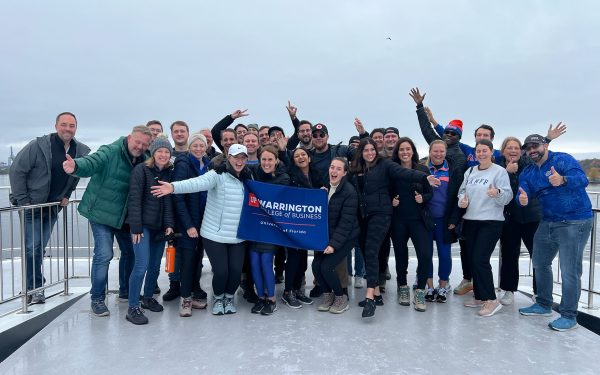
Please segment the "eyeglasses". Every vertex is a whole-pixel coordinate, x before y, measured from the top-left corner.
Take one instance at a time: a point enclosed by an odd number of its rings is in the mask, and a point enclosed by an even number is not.
[[[443,134],[447,134],[452,136],[456,136],[459,134],[456,132],[451,130],[447,130],[443,132],[445,133]]]
[[[314,138],[325,138],[326,136],[326,134],[321,132],[317,132],[319,133],[313,133],[312,136]]]

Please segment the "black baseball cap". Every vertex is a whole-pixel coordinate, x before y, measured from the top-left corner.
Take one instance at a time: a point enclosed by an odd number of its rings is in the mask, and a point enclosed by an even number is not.
[[[312,134],[313,134],[320,131],[321,132],[325,133],[323,134],[328,134],[328,130],[326,126],[324,124],[318,123],[312,127]]]
[[[360,142],[360,137],[358,136],[354,136],[350,137],[350,138],[348,143],[350,144],[354,142]]]
[[[279,131],[284,135],[285,135],[284,131],[281,127],[277,126],[273,126],[271,128],[270,126],[268,133],[270,137],[274,131]]]
[[[536,144],[538,145],[547,143],[546,138],[538,134],[531,134],[525,138],[522,148],[524,150],[526,149],[528,144]]]
[[[387,127],[385,130],[384,134],[391,133],[396,133],[394,134],[399,135],[399,131],[398,128],[394,127]]]

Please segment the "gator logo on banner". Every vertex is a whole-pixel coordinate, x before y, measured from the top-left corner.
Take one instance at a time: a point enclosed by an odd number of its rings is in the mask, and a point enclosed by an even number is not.
[[[328,243],[328,232],[327,209],[328,203],[326,191],[319,189],[309,189],[270,184],[253,181],[245,181],[245,195],[237,237],[243,239],[289,247],[323,251]]]

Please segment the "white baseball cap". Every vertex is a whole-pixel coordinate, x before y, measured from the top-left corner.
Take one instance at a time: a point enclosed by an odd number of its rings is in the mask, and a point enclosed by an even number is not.
[[[238,144],[232,144],[229,149],[228,154],[232,156],[236,156],[243,153],[244,154],[247,156],[248,154],[247,149],[244,145]]]

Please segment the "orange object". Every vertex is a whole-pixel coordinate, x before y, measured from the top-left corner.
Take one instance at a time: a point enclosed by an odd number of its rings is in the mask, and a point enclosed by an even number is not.
[[[176,250],[172,242],[169,242],[169,244],[166,250],[166,257],[165,272],[170,273],[174,272],[175,270],[175,260]]]

